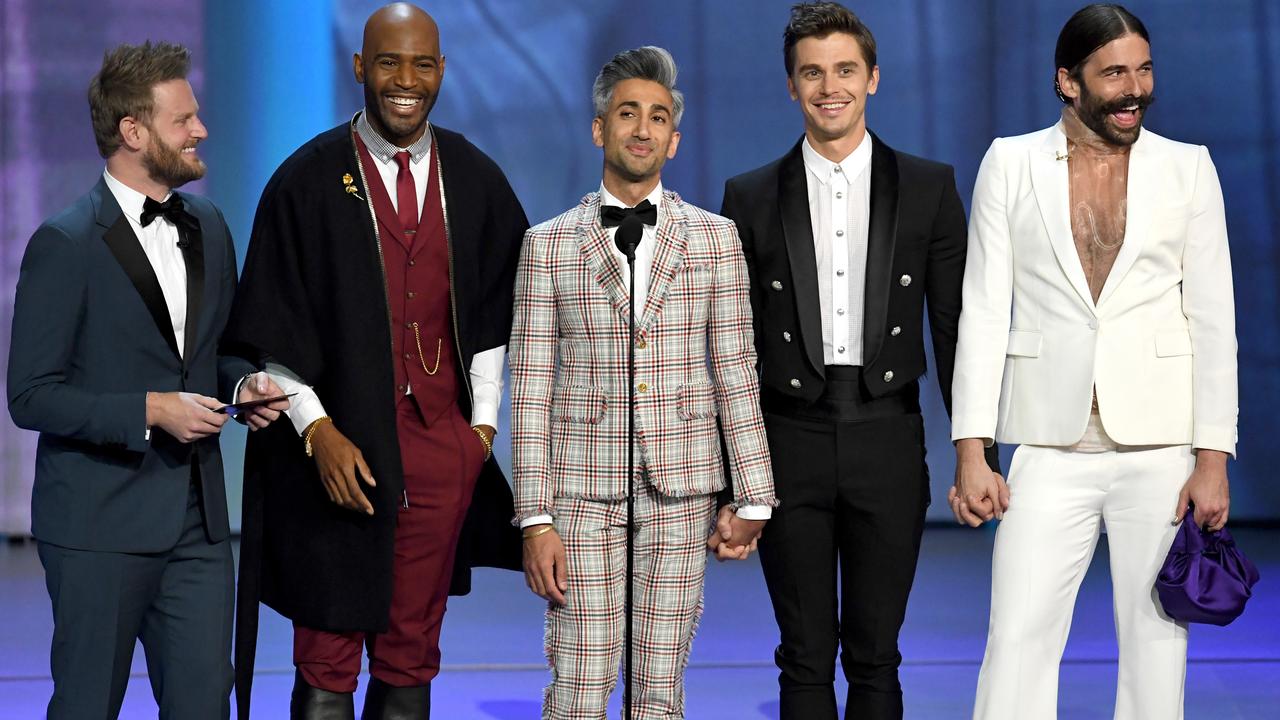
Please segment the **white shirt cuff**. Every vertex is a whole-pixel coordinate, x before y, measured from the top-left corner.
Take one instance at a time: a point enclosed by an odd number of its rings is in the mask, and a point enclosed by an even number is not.
[[[303,435],[307,427],[316,420],[327,415],[323,405],[312,387],[306,384],[294,373],[282,365],[268,362],[266,366],[267,373],[284,394],[296,394],[290,400],[290,408],[285,411],[299,436]]]
[[[553,523],[553,517],[550,515],[529,516],[521,521],[520,526],[522,529],[536,525],[549,524]]]
[[[472,426],[485,425],[497,428],[501,394],[503,390],[503,369],[505,364],[506,346],[502,345],[482,352],[476,353],[473,357],[470,369],[473,401],[471,421]]]
[[[744,520],[767,520],[771,518],[772,512],[772,507],[765,505],[745,505],[737,507],[736,512],[737,517]]]

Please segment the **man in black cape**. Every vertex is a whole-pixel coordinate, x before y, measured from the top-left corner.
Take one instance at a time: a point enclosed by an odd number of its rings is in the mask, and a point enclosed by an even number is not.
[[[365,28],[362,52],[354,56],[354,71],[365,92],[365,111],[306,143],[281,165],[263,192],[226,341],[230,348],[264,365],[285,392],[295,392],[289,420],[255,435],[247,447],[237,643],[237,693],[241,717],[247,717],[259,599],[293,621],[295,674],[291,718],[351,718],[362,647],[368,647],[371,676],[362,717],[427,717],[431,679],[439,672],[439,636],[447,595],[469,592],[471,566],[520,567],[520,544],[509,487],[491,455],[519,247],[528,220],[499,167],[462,136],[427,123],[445,70],[436,23],[418,7],[398,2],[374,12]]]

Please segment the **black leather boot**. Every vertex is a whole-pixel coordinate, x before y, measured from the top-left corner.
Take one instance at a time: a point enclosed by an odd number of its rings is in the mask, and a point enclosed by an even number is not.
[[[290,702],[290,720],[355,720],[353,693],[336,693],[316,688],[307,684],[300,672],[295,670],[295,681]]]
[[[371,676],[367,687],[361,720],[427,720],[430,716],[430,685],[403,687],[391,686],[376,678]]]

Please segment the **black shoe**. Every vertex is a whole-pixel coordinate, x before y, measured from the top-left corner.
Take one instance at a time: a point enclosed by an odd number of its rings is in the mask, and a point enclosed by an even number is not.
[[[370,677],[360,720],[427,720],[430,716],[430,685],[399,687],[389,685],[374,677]]]
[[[290,706],[290,720],[355,720],[353,693],[336,693],[313,687],[306,683],[300,671],[296,671]]]

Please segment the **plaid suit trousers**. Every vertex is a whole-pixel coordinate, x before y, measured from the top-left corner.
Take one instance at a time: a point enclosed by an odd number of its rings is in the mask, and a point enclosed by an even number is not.
[[[567,586],[565,606],[548,605],[546,628],[546,650],[553,680],[544,693],[543,720],[602,720],[623,659],[626,552],[626,500],[595,500],[556,498],[555,526],[567,550]],[[642,476],[636,480],[635,519],[633,717],[648,720],[684,718],[684,677],[695,629],[702,612],[707,537],[714,523],[715,495],[672,497],[661,494]]]

